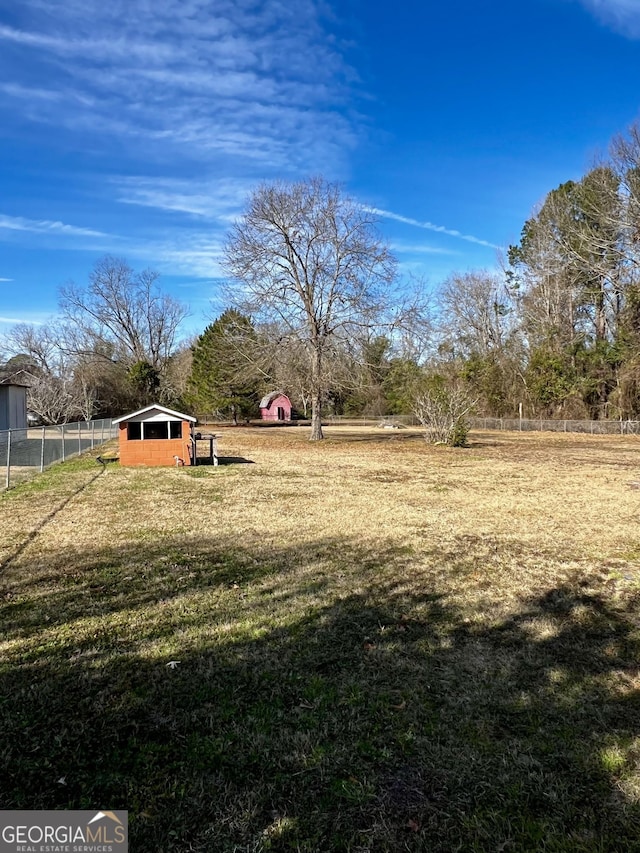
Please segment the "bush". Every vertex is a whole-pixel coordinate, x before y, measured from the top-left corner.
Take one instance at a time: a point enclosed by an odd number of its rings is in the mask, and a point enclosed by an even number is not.
[[[455,382],[449,382],[439,374],[428,378],[422,388],[414,397],[413,411],[425,430],[426,440],[432,443],[442,443],[455,447],[466,447],[469,427],[466,417],[475,404],[464,387]]]

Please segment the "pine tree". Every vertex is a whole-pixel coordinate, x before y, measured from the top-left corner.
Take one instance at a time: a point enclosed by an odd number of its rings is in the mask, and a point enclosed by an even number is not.
[[[212,413],[229,414],[237,425],[239,417],[247,417],[256,413],[258,398],[258,377],[250,356],[250,350],[256,339],[255,331],[249,318],[233,309],[227,309],[221,316],[206,328],[194,345],[192,369],[188,385],[188,400],[199,413]]]

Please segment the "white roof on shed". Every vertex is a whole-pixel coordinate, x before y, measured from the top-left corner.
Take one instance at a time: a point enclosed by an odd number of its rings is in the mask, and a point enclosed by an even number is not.
[[[131,420],[163,420],[167,419],[186,420],[195,423],[197,418],[186,414],[181,413],[158,404],[154,404],[141,409],[127,415],[124,415],[112,421],[113,425]],[[158,418],[157,415],[165,415],[170,417],[164,418],[162,417]]]

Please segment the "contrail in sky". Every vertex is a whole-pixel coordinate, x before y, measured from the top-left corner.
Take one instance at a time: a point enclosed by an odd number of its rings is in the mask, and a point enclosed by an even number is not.
[[[466,235],[457,230],[451,229],[426,221],[421,221],[379,208],[368,206],[364,206],[365,210],[381,217],[397,221],[427,230],[441,233],[479,245],[500,250],[501,247],[488,241],[476,237],[471,235]]]

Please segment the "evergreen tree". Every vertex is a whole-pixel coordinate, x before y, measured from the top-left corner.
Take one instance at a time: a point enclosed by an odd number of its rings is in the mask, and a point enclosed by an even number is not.
[[[188,386],[188,400],[195,410],[202,413],[230,414],[236,425],[239,417],[248,417],[257,413],[259,380],[250,353],[256,339],[255,331],[249,318],[233,309],[227,309],[221,316],[206,328],[193,347],[193,360]]]

